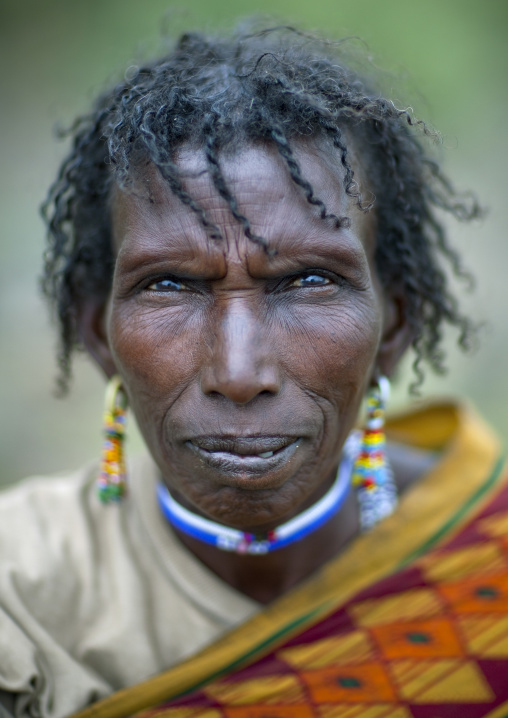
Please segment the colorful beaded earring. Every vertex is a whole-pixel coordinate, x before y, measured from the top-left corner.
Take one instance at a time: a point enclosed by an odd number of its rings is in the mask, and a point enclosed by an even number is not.
[[[104,423],[104,441],[100,466],[100,472],[97,482],[97,490],[100,501],[105,504],[120,501],[126,493],[126,472],[123,451],[127,405],[127,398],[122,386],[121,378],[117,374],[108,381],[105,398]]]
[[[368,530],[381,520],[392,513],[397,505],[397,492],[392,471],[387,461],[385,450],[386,444],[384,429],[385,411],[390,389],[389,380],[383,376],[378,379],[376,386],[369,390],[367,397],[367,413],[366,426],[364,430],[353,472],[352,481],[357,490],[362,530]]]

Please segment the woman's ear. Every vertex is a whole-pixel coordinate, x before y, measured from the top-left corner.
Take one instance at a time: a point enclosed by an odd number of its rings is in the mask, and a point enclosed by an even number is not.
[[[376,366],[381,374],[388,377],[392,375],[396,366],[414,339],[414,332],[410,325],[407,315],[407,300],[402,288],[394,288],[390,289],[384,303],[384,309],[383,332],[378,351]]]
[[[108,300],[104,299],[100,300],[89,297],[82,302],[79,308],[77,322],[79,336],[86,350],[108,378],[112,377],[117,371],[113,357],[110,348],[107,326],[108,306]]]

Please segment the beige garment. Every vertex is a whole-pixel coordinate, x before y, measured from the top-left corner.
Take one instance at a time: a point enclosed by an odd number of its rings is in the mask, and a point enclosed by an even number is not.
[[[259,605],[228,586],[193,557],[177,540],[159,510],[155,499],[156,469],[148,456],[132,462],[129,468],[130,495],[121,505],[102,506],[94,493],[95,465],[70,476],[30,479],[0,494],[0,691],[15,694],[15,715],[61,718],[118,689],[138,682],[181,661],[259,610]]]

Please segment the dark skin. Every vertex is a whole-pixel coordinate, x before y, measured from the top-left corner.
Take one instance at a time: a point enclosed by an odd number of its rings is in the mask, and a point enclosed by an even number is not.
[[[411,339],[401,295],[383,292],[374,263],[376,232],[374,213],[362,213],[345,194],[335,159],[328,150],[309,141],[298,143],[297,155],[304,173],[330,212],[351,218],[351,227],[339,229],[319,216],[289,178],[283,162],[273,147],[249,147],[222,157],[222,167],[242,213],[249,218],[253,231],[267,240],[273,256],[248,239],[205,173],[202,151],[181,148],[177,163],[186,173],[186,188],[221,230],[222,241],[209,240],[195,215],[174,196],[154,166],[140,168],[135,192],[116,190],[112,199],[112,219],[117,257],[113,285],[107,306],[85,305],[80,319],[82,336],[89,350],[108,376],[119,373],[148,447],[173,495],[184,505],[213,520],[245,531],[262,532],[275,528],[318,500],[333,483],[344,443],[357,418],[364,395],[378,374],[390,375]],[[358,532],[358,510],[353,492],[337,516],[302,541],[264,556],[244,556],[223,552],[181,534],[181,540],[208,567],[236,589],[265,604],[297,584],[338,553]],[[420,472],[406,456],[396,471],[402,484]]]

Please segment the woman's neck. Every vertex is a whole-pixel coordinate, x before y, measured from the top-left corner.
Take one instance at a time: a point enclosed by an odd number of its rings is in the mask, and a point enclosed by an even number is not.
[[[240,555],[235,553],[225,552],[191,537],[175,529],[182,543],[203,563],[219,577],[238,591],[260,603],[267,604],[285,593],[312,574],[341,551],[359,531],[357,503],[355,493],[351,491],[342,508],[336,516],[304,539],[279,550],[262,555]]]

